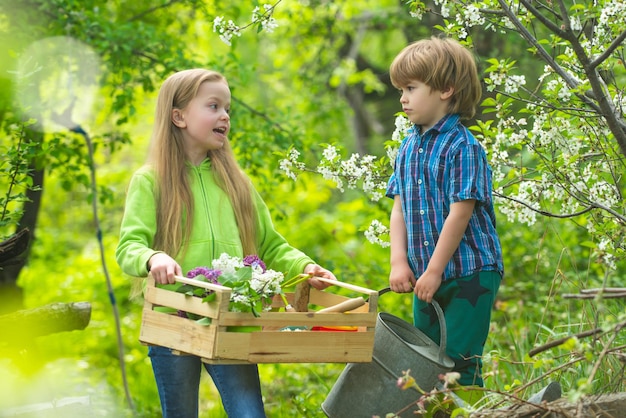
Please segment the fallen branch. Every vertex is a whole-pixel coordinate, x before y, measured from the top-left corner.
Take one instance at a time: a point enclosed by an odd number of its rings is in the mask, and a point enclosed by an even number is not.
[[[585,396],[577,402],[573,403],[564,398],[549,403],[514,405],[508,408],[502,409],[488,409],[475,412],[470,416],[474,418],[520,418],[543,417],[557,418],[608,417],[622,417],[626,407],[626,393],[616,393],[593,396]]]
[[[601,328],[597,328],[561,338],[550,342],[541,346],[533,348],[529,352],[529,356],[532,357],[535,355],[557,346],[563,344],[571,338],[578,338],[578,339],[605,333],[612,332],[618,333],[622,329],[626,327],[626,322],[618,323],[611,331],[606,331]]]
[[[30,340],[36,337],[62,332],[76,330],[82,330],[88,325],[91,315],[91,304],[87,302],[77,302],[73,303],[55,303],[32,309],[22,310],[0,316],[0,329],[3,331],[0,334],[0,343],[7,343],[15,345],[24,345],[29,344]]]
[[[594,288],[592,289],[582,289],[579,294],[564,294],[562,298],[571,299],[573,298],[578,299],[593,299],[599,296],[605,299],[626,298],[626,288]]]

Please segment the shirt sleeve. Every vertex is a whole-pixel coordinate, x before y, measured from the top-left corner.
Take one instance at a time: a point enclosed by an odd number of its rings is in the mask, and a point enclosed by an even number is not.
[[[144,277],[148,275],[147,264],[148,260],[157,252],[151,248],[156,232],[156,205],[154,193],[154,181],[144,170],[133,175],[128,187],[124,213],[120,229],[120,236],[115,255],[118,263],[123,272],[133,277]]]
[[[388,197],[392,199],[394,199],[395,195],[399,195],[396,176],[395,170],[389,179],[386,191],[386,197]]]
[[[490,183],[489,178],[491,174],[487,161],[485,152],[480,144],[464,144],[454,155],[450,170],[450,185],[448,198],[451,203],[473,199],[483,204],[489,203],[490,195],[488,188]]]
[[[284,272],[286,274],[285,278],[288,279],[302,273],[306,265],[315,263],[313,260],[301,251],[291,246],[286,240],[275,228],[268,207],[254,188],[253,190],[257,212],[259,231],[257,236],[259,256],[271,269]]]

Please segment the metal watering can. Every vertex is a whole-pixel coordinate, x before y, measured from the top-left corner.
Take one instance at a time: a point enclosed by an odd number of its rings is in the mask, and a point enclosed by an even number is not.
[[[413,389],[403,390],[397,386],[397,381],[404,371],[408,370],[420,388],[425,391],[430,391],[439,383],[439,375],[451,371],[455,362],[446,355],[447,332],[443,312],[438,303],[433,300],[432,304],[437,314],[440,326],[440,347],[417,328],[396,316],[382,312],[378,314],[373,351],[373,359],[371,363],[348,363],[326,398],[322,405],[322,409],[329,418],[370,418],[374,415],[384,416],[388,413],[399,411],[418,400],[422,394]],[[413,407],[408,409],[398,417],[413,417]]]

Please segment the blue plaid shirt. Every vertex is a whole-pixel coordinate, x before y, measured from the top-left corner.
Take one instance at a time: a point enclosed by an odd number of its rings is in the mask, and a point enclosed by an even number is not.
[[[400,196],[407,231],[409,264],[417,278],[424,272],[432,255],[452,203],[475,198],[476,204],[467,229],[458,248],[445,269],[443,280],[467,276],[480,271],[496,271],[503,275],[502,250],[496,230],[496,222],[492,199],[492,174],[483,148],[467,128],[460,123],[459,115],[453,114],[444,117],[432,128],[420,135],[415,125],[401,144],[395,163],[394,172],[389,180],[386,195],[393,199],[396,195]]]

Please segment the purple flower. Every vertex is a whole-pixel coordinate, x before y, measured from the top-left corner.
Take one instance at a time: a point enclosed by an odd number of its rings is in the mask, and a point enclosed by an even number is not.
[[[259,267],[262,269],[262,273],[266,271],[266,266],[265,264],[258,256],[254,255],[249,255],[243,258],[243,265],[246,266],[255,267]]]
[[[214,284],[220,284],[217,280],[222,273],[220,270],[214,270],[207,267],[196,267],[188,272],[186,276],[188,278],[194,278],[201,275],[205,277],[208,281]]]

